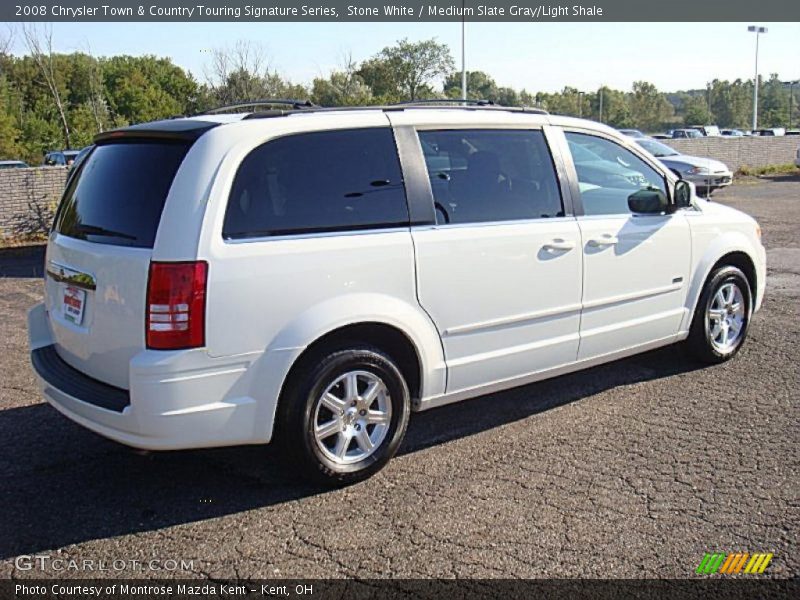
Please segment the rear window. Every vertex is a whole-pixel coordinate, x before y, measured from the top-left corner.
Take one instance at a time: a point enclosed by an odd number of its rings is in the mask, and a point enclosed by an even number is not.
[[[223,226],[223,238],[230,239],[331,231],[359,230],[407,225],[409,218],[402,175],[392,132],[386,127],[308,133],[289,136],[270,141],[255,149],[242,161],[233,183]]]
[[[70,179],[55,221],[54,230],[66,236],[98,243],[125,246],[152,248],[167,195],[176,172],[190,146],[184,142],[145,141],[115,143],[97,146],[81,164],[79,171]]]

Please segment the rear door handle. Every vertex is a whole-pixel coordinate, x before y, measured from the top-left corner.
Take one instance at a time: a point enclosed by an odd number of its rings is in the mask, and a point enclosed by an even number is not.
[[[604,235],[598,238],[593,238],[588,240],[588,245],[595,247],[602,247],[611,246],[617,244],[619,240],[616,236],[610,235]]]
[[[546,243],[542,248],[548,251],[567,251],[571,250],[575,248],[575,241],[568,241],[559,239],[555,239],[550,242]]]

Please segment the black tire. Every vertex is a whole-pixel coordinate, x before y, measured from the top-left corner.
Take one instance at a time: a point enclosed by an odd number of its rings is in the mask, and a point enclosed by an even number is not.
[[[717,268],[711,273],[701,294],[697,305],[686,344],[687,349],[692,357],[704,363],[715,364],[721,363],[731,359],[738,353],[746,340],[752,309],[752,296],[751,287],[744,273],[736,267],[728,265]],[[743,321],[737,338],[731,347],[722,351],[711,341],[709,320],[707,314],[719,290],[728,283],[734,283],[741,292],[744,305]]]
[[[333,486],[345,486],[361,481],[375,474],[395,455],[405,435],[410,412],[410,395],[408,386],[400,370],[390,356],[376,348],[363,344],[344,348],[340,347],[308,357],[291,376],[282,395],[276,427],[276,439],[285,457],[293,467],[300,466],[304,475],[322,484]],[[314,432],[318,404],[327,388],[344,374],[355,371],[364,372],[377,376],[384,384],[388,393],[384,398],[392,406],[388,427],[382,440],[368,456],[361,460],[347,464],[336,463],[320,447]]]

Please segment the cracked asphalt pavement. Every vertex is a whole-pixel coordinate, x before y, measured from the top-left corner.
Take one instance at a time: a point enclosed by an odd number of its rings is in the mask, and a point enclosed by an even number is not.
[[[793,578],[800,574],[797,540],[800,527],[798,428],[800,340],[800,176],[745,181],[716,194],[713,200],[734,206],[759,218],[768,252],[769,276],[764,308],[754,319],[747,344],[736,359],[721,366],[698,368],[674,346],[564,377],[414,415],[401,453],[376,477],[347,489],[329,491],[307,485],[276,464],[270,449],[250,447],[143,455],[103,439],[71,423],[41,401],[28,361],[25,311],[41,297],[41,255],[0,254],[0,314],[4,344],[0,362],[0,578],[89,577],[315,578],[320,577],[690,577],[706,551],[773,552],[768,575]],[[83,561],[185,561],[189,569],[141,571],[22,570],[15,567],[15,557],[34,554]]]

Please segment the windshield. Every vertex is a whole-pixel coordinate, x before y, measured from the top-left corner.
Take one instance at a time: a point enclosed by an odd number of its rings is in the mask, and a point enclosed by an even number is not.
[[[647,151],[656,157],[677,156],[679,153],[665,144],[652,140],[637,140],[637,143]]]

